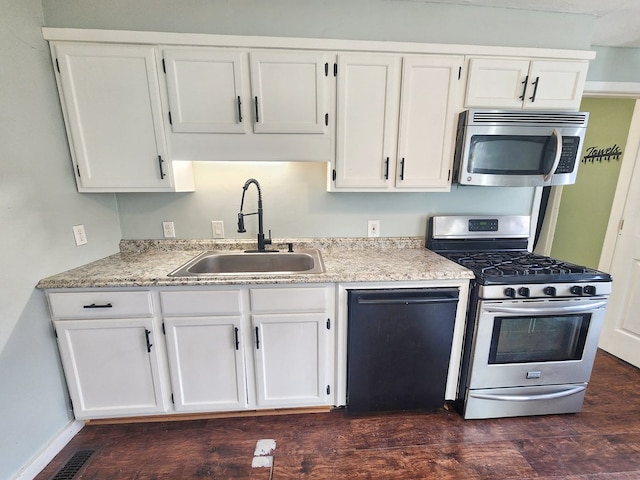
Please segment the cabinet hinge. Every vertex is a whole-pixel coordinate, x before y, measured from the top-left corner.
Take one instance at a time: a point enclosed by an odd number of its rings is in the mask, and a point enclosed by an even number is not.
[[[325,76],[328,76],[329,72],[329,66],[328,62],[326,63],[325,64]]]
[[[624,224],[625,219],[623,219],[625,218],[621,219],[619,226],[619,233],[622,232]]]
[[[325,115],[325,125],[328,126],[329,124],[329,115],[327,112]]]
[[[58,338],[57,330],[54,328],[53,330],[55,338]]]
[[[168,115],[170,125],[172,125],[172,116],[170,111],[169,110]]]
[[[333,169],[332,176],[333,181],[336,181],[337,175],[337,173],[335,169]]]
[[[79,165],[76,164],[76,169],[78,177],[82,177],[81,176],[79,168]]]
[[[447,182],[448,181],[451,179],[451,169],[449,169],[448,174]]]
[[[162,62],[163,73],[167,74],[166,73],[166,69],[165,60],[163,57]]]
[[[462,70],[462,66],[459,67],[458,76],[458,80],[462,79],[461,78]]]
[[[326,390],[326,394],[329,395],[330,395],[330,385],[327,385]]]
[[[162,329],[163,335],[167,336],[166,335],[165,323],[163,321],[162,325]]]
[[[56,68],[58,72],[59,73],[60,73],[60,69],[58,60],[56,57]]]
[[[326,327],[329,331],[331,327],[331,321],[329,317],[326,322]]]
[[[172,404],[175,404],[174,398],[174,394],[172,392],[171,396],[171,400]]]
[[[334,63],[334,77],[336,77],[338,73],[338,67],[337,63]]]

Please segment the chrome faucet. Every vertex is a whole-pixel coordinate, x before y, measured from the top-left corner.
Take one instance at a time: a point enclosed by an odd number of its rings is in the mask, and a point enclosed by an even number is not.
[[[245,233],[246,231],[244,224],[244,217],[250,215],[258,215],[258,217],[257,252],[265,252],[265,245],[269,245],[272,243],[270,230],[269,233],[269,238],[265,239],[263,224],[263,211],[261,189],[257,179],[250,178],[244,183],[240,208],[240,212],[238,214],[238,233]],[[258,193],[258,207],[257,212],[243,214],[243,205],[246,191],[252,183],[256,186]]]

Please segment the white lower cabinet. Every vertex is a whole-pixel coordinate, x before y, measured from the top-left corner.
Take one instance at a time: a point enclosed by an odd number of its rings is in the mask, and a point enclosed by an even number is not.
[[[121,291],[107,289],[47,291],[47,296],[58,340],[60,353],[76,418],[83,419],[137,416],[171,413],[196,413],[335,405],[334,371],[335,367],[335,285],[308,285],[301,286],[242,286],[159,288]]]
[[[113,319],[63,320],[54,322],[62,361],[76,418],[81,419],[155,414],[164,412],[166,408],[163,399],[163,387],[160,375],[160,362],[156,343],[162,341],[162,334],[158,335],[151,318],[123,318]]]
[[[248,406],[245,381],[246,375],[243,354],[243,349],[239,340],[241,321],[241,317],[222,317],[166,318],[164,322],[165,328],[174,405],[176,411],[184,412],[244,409]]]

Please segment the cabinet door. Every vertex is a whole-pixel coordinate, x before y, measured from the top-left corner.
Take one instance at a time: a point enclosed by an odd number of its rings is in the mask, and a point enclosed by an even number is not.
[[[59,321],[54,322],[63,365],[76,418],[80,419],[139,415],[165,412],[162,387],[159,375],[159,363],[156,342],[161,341],[154,330],[152,319],[102,319]]]
[[[255,133],[324,133],[328,130],[325,121],[325,116],[328,112],[327,98],[328,68],[327,60],[323,54],[311,52],[250,52],[251,82]]]
[[[223,317],[171,318],[165,319],[165,326],[169,364],[175,407],[176,411],[205,411],[242,409],[247,407],[247,397],[245,385],[245,370],[239,316]]]
[[[394,182],[388,179],[394,177],[400,93],[400,69],[401,57],[393,55],[373,54],[340,54],[338,60],[336,157],[335,170],[335,187],[390,188]]]
[[[250,121],[243,109],[243,102],[246,101],[242,81],[244,76],[243,55],[240,51],[202,48],[196,49],[164,49],[163,54],[167,78],[167,85],[171,119],[172,132],[217,133],[245,133],[245,127]]]
[[[172,186],[171,169],[167,162],[155,52],[154,47],[133,45],[57,44],[55,50],[59,71],[59,78],[63,108],[66,118],[72,156],[76,162],[79,191],[154,190],[168,190]]]
[[[532,61],[529,73],[529,86],[525,101],[525,109],[558,109],[577,110],[580,105],[588,68],[588,61]]]
[[[529,60],[525,59],[472,58],[469,63],[469,72],[465,105],[469,107],[522,108],[525,95],[529,94],[528,82]]]
[[[462,105],[462,94],[464,85],[459,76],[464,57],[428,56],[411,56],[403,58],[401,99],[396,176],[396,188],[421,188],[446,191],[451,187],[449,180],[456,132],[457,114]]]
[[[261,407],[274,407],[324,405],[330,403],[327,388],[328,357],[327,353],[328,341],[327,316],[323,314],[280,314],[278,315],[256,315],[252,317],[255,336],[254,352],[256,376],[257,404]]]

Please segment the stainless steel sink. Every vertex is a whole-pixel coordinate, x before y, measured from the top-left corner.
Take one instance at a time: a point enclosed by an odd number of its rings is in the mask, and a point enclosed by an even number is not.
[[[305,274],[315,274],[324,272],[324,265],[319,251],[314,249],[308,250],[299,250],[295,252],[248,252],[226,251],[210,251],[199,255],[168,275],[171,277],[192,276],[240,275]]]

